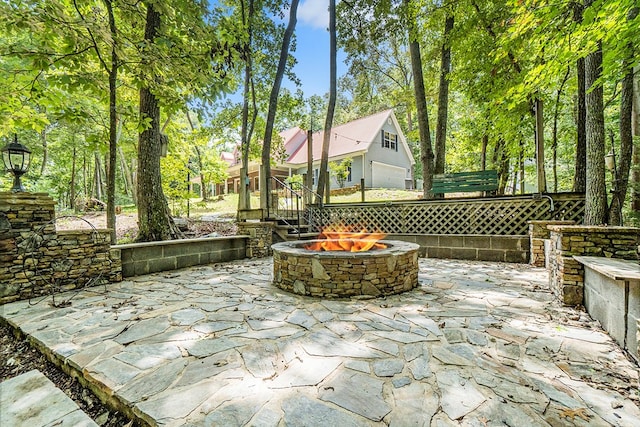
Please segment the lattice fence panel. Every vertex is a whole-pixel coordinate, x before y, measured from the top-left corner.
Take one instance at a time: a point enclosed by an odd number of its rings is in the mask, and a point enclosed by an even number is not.
[[[390,234],[469,234],[492,235],[526,235],[528,231],[528,220],[573,220],[580,224],[584,214],[584,196],[572,195],[556,195],[552,198],[511,197],[468,200],[409,202],[399,202],[383,204],[331,205],[323,207],[310,206],[308,210],[308,221],[318,231],[329,224],[342,224],[365,228],[370,231],[378,231]]]

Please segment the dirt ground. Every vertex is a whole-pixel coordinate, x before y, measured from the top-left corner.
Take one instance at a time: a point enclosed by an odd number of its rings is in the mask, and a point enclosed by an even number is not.
[[[186,219],[178,222],[185,233],[185,237],[224,236],[235,235],[237,230],[234,222],[228,219],[222,218],[218,220],[205,221]],[[80,215],[59,215],[56,219],[56,229],[61,230],[89,229],[93,226],[97,229],[102,229],[106,228],[106,213],[102,212],[91,212]],[[131,243],[135,238],[138,231],[137,214],[133,213],[125,213],[116,215],[116,238],[119,243]]]
[[[109,427],[133,427],[137,425],[120,412],[112,411],[99,400],[95,395],[48,360],[25,340],[14,336],[11,329],[4,325],[0,325],[0,382],[20,375],[34,369],[39,370],[61,390],[77,403],[81,409],[100,426]]]

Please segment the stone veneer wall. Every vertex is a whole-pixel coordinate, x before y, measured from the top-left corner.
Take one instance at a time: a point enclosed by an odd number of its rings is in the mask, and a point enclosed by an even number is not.
[[[95,278],[101,275],[108,281],[121,281],[120,251],[110,249],[108,230],[82,230],[57,232],[53,220],[55,216],[55,201],[45,193],[16,193],[0,192],[0,303],[50,294],[51,283],[55,282],[63,290],[69,290],[84,286],[88,279]],[[33,232],[37,232],[41,240],[38,246],[37,265],[29,261],[23,262],[23,250],[27,239],[33,236]],[[37,266],[37,275],[34,266]]]
[[[272,252],[271,246],[273,242],[273,231],[275,224],[274,222],[238,221],[237,226],[239,236],[240,235],[248,236],[246,247],[246,256],[250,258],[259,258],[271,256]]]
[[[550,231],[547,226],[552,225],[571,225],[575,224],[575,221],[560,221],[538,220],[533,221],[529,221],[530,259],[530,264],[539,267],[545,267],[546,265],[545,240],[550,239]]]
[[[561,302],[567,305],[578,305],[583,304],[584,292],[584,267],[573,258],[574,255],[611,257],[632,260],[639,260],[638,250],[640,242],[640,228],[626,227],[603,226],[551,225],[547,227],[550,231],[551,251],[549,258],[549,277],[551,289]]]

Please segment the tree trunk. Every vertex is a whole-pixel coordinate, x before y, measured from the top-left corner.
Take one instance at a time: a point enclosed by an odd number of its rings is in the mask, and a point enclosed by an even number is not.
[[[426,93],[424,83],[420,46],[417,40],[415,25],[413,18],[410,16],[407,20],[409,29],[409,46],[414,86],[420,140],[422,171],[423,173],[423,197],[427,199],[432,199],[433,195],[431,191],[434,170],[433,166],[434,160],[434,156],[430,134],[428,113],[426,102]],[[408,11],[410,4],[410,0],[404,0]]]
[[[586,157],[586,108],[585,101],[586,97],[585,72],[585,58],[579,58],[576,65],[577,77],[577,87],[578,91],[577,96],[576,127],[577,131],[575,169],[573,188],[574,192],[586,192],[586,178],[587,174]],[[578,1],[574,1],[574,22],[582,22],[583,5]]]
[[[241,156],[240,181],[241,182],[238,203],[238,209],[251,209],[249,186],[245,184],[248,180],[249,153],[251,137],[251,133],[249,129],[249,97],[251,93],[252,71],[252,26],[254,7],[253,0],[249,0],[249,8],[248,13],[245,17],[245,8],[244,1],[241,1],[241,9],[244,26],[248,34],[248,40],[244,47],[245,62],[243,96],[242,122],[241,133]],[[255,121],[256,111],[254,108],[253,115],[253,121]]]
[[[290,43],[297,21],[297,9],[299,0],[292,0],[289,13],[289,21],[286,29],[284,33],[277,70],[272,89],[270,95],[268,112],[266,122],[264,140],[261,160],[262,164],[262,168],[260,192],[260,198],[261,208],[266,209],[270,195],[269,194],[270,189],[271,173],[270,163],[271,157],[271,142],[277,108],[277,103],[279,92],[287,61]]]
[[[204,171],[204,165],[203,156],[199,146],[195,143],[194,147],[197,157],[198,170],[200,171],[200,183],[202,200],[207,202],[208,198],[208,182],[203,171]],[[191,131],[194,133],[196,129],[191,119],[188,108],[187,107],[186,113],[186,117],[190,126]],[[189,184],[190,187],[190,181]]]
[[[488,135],[484,134],[482,137],[481,155],[480,162],[481,166],[481,170],[484,171],[486,170],[487,146],[488,148]]]
[[[116,244],[116,225],[115,202],[116,173],[117,159],[117,126],[118,122],[117,111],[117,75],[119,63],[115,42],[117,37],[115,21],[112,6],[112,0],[104,0],[108,13],[108,18],[111,40],[111,63],[108,71],[109,89],[109,150],[107,178],[107,227],[110,231],[110,236],[111,244]]]
[[[493,154],[492,159],[494,167],[497,169],[498,175],[498,188],[497,193],[500,195],[504,195],[509,173],[509,157],[507,154],[504,140],[501,138],[499,138],[495,145]]]
[[[102,171],[102,167],[100,157],[98,152],[94,152],[94,170],[93,195],[97,200],[102,200],[103,196]]]
[[[620,150],[619,163],[615,171],[615,178],[613,196],[609,212],[609,223],[612,225],[623,225],[622,210],[626,197],[629,180],[629,173],[631,165],[631,160],[633,152],[633,133],[632,126],[634,77],[631,62],[633,58],[634,46],[630,43],[627,47],[627,59],[625,59],[626,73],[622,81],[620,107],[619,133],[620,141]],[[633,20],[638,13],[638,8],[634,8],[629,13],[628,20]]]
[[[87,165],[86,152],[83,151],[83,160],[82,171],[82,175],[83,183],[82,181],[83,189],[83,197],[87,197],[89,190],[87,182]]]
[[[124,177],[125,182],[126,194],[131,196],[135,205],[136,197],[136,192],[134,186],[132,173],[127,162],[127,160],[121,147],[118,147],[118,152],[120,157],[120,161],[122,173]]]
[[[552,161],[553,183],[554,193],[558,193],[558,185],[557,162],[557,155],[558,139],[557,137],[560,100],[563,90],[564,86],[566,83],[570,74],[570,67],[568,67],[566,72],[559,88],[556,95],[556,100],[554,110],[553,122],[552,137],[551,145],[552,153]]]
[[[75,210],[75,204],[76,194],[75,190],[76,172],[76,153],[75,140],[74,143],[72,157],[72,166],[70,183],[69,188],[69,197],[70,207]]]
[[[445,164],[446,142],[448,114],[449,83],[448,78],[451,66],[451,54],[449,37],[454,25],[454,16],[447,16],[443,36],[443,43],[441,49],[441,64],[439,85],[438,106],[436,130],[435,143],[435,158],[434,173],[441,174],[445,172]]]
[[[46,131],[44,128],[40,133],[40,137],[42,144],[43,151],[42,156],[42,162],[40,171],[40,175],[44,175],[48,156],[47,138]]]
[[[640,145],[636,142],[633,146],[633,163],[631,180],[632,196],[631,206],[632,212],[639,216],[640,216]],[[634,70],[633,97],[632,130],[633,139],[637,141],[640,136],[640,67],[636,66]]]
[[[199,146],[195,145],[194,148],[196,152],[197,158],[198,170],[200,171],[200,175],[201,195],[203,201],[209,200],[209,193],[208,189],[209,183],[204,173],[204,165],[202,152]]]
[[[336,101],[337,84],[336,81],[337,68],[336,63],[337,52],[336,45],[336,16],[335,12],[336,0],[329,0],[329,7],[330,23],[329,27],[330,39],[330,83],[329,100],[327,110],[327,115],[325,120],[321,158],[317,191],[317,196],[316,203],[321,204],[326,189],[327,196],[330,196],[330,185],[328,169],[329,145],[330,147],[331,132]]]
[[[595,83],[602,73],[602,45],[598,42],[598,49],[587,56],[585,62],[586,104],[586,168],[587,172],[586,187],[586,199],[584,223],[588,225],[600,225],[607,223],[607,200],[605,180],[605,170],[604,159],[605,149],[603,88],[601,83]]]
[[[157,99],[148,86],[144,84],[139,91],[140,101],[140,121],[149,120],[149,126],[139,134],[138,147],[138,171],[137,184],[138,206],[138,220],[139,230],[136,242],[165,240],[179,237],[181,234],[175,225],[171,217],[166,199],[162,189],[160,166],[161,148],[160,117],[160,110]],[[147,10],[145,32],[145,41],[153,43],[156,37],[160,24],[160,13],[154,9],[153,3],[147,3]]]
[[[524,146],[524,142],[520,140],[519,166],[520,186],[519,193],[524,195],[525,191],[525,175]]]
[[[543,102],[540,98],[536,98],[534,102],[535,108],[535,138],[536,146],[537,186],[538,193],[543,193],[547,191],[546,182],[545,166],[544,155],[545,151],[544,146],[544,127],[543,106]]]

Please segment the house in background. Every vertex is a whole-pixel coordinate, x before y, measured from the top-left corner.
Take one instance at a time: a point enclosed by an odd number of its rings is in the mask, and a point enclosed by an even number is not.
[[[392,110],[387,110],[331,128],[329,155],[329,162],[339,162],[350,157],[352,161],[349,175],[343,186],[347,187],[357,185],[364,179],[365,188],[386,188],[413,189],[413,172],[415,161],[402,131]],[[272,175],[283,181],[291,175],[306,175],[308,171],[308,139],[305,131],[297,127],[280,132],[284,147],[283,160],[271,167]],[[222,184],[227,192],[238,192],[240,183],[240,171],[241,163],[237,152],[233,153],[222,153],[224,159],[234,159],[228,170],[229,177],[226,183]],[[313,166],[312,171],[314,189],[318,180],[324,131],[314,132],[311,142]],[[249,191],[258,191],[260,178],[259,162],[251,161],[249,165]],[[332,189],[340,187],[337,180],[332,176],[330,182]]]
[[[379,113],[349,122],[331,129],[329,152],[329,162],[339,162],[346,158],[351,158],[352,162],[350,174],[344,185],[348,187],[358,184],[364,179],[365,188],[388,188],[413,189],[413,168],[415,163],[410,149],[395,116],[392,110],[386,110]],[[284,162],[297,174],[306,174],[308,169],[307,162],[307,140]],[[318,178],[324,133],[320,131],[313,134],[312,140],[313,162],[313,182],[315,187]],[[331,182],[331,188],[338,188],[339,184],[333,176]]]

